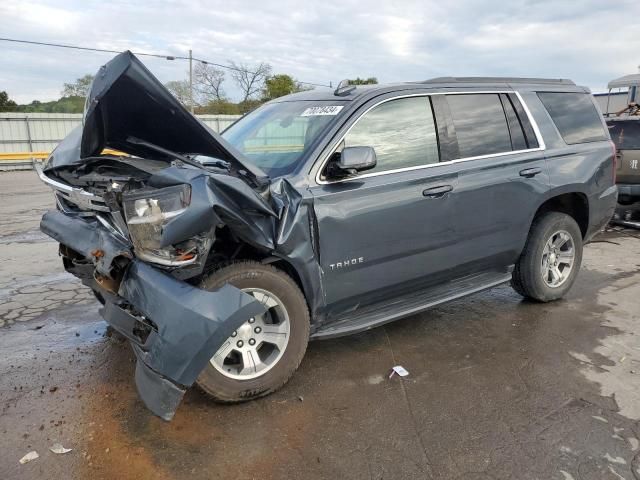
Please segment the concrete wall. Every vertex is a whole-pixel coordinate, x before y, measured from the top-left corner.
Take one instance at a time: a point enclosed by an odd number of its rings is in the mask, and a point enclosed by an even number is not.
[[[0,113],[0,153],[50,152],[70,131],[81,124],[83,114],[43,113]],[[215,131],[220,132],[242,116],[236,115],[200,115],[197,117]]]

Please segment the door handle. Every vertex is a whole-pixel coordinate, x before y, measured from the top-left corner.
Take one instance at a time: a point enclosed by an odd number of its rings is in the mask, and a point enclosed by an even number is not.
[[[442,197],[447,193],[453,191],[453,186],[449,185],[442,185],[438,186],[425,189],[422,193],[424,197],[429,198],[438,198]]]
[[[542,169],[538,167],[533,167],[535,168],[530,168],[522,170],[519,173],[520,176],[527,178],[532,178],[542,172]]]

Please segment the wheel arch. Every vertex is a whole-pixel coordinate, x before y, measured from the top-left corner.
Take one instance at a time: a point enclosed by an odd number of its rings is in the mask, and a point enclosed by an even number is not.
[[[585,193],[577,191],[558,193],[548,198],[538,207],[531,220],[531,225],[536,218],[545,213],[554,211],[567,214],[575,220],[581,231],[583,239],[586,237],[589,227],[589,200]]]

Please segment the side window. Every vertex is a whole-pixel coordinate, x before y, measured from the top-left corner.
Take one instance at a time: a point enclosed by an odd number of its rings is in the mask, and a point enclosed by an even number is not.
[[[550,115],[559,132],[567,144],[573,144],[600,141],[608,139],[600,117],[594,105],[590,94],[582,93],[538,92],[538,96]]]
[[[521,124],[511,101],[506,94],[500,94],[500,97],[507,121],[511,140],[512,150],[523,150],[528,148],[527,142]]]
[[[508,125],[499,95],[500,94],[459,94],[446,96],[454,124],[460,154],[460,158],[473,157],[512,151],[511,139]]]
[[[515,93],[506,94],[509,99],[511,104],[515,111],[524,134],[526,143],[528,148],[538,148],[539,144],[533,128],[529,119],[520,101]]]
[[[362,116],[344,138],[344,147],[363,146],[369,146],[374,148],[377,158],[377,166],[365,173],[386,171],[435,163],[439,161],[438,145],[434,120],[429,97],[425,96],[420,96],[391,100],[377,106]]]

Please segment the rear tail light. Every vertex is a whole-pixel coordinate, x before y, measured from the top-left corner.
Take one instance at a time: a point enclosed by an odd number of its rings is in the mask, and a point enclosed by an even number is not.
[[[611,146],[613,151],[612,164],[612,179],[614,186],[616,183],[617,168],[618,166],[618,155],[616,146],[614,142],[610,140],[610,144]]]

